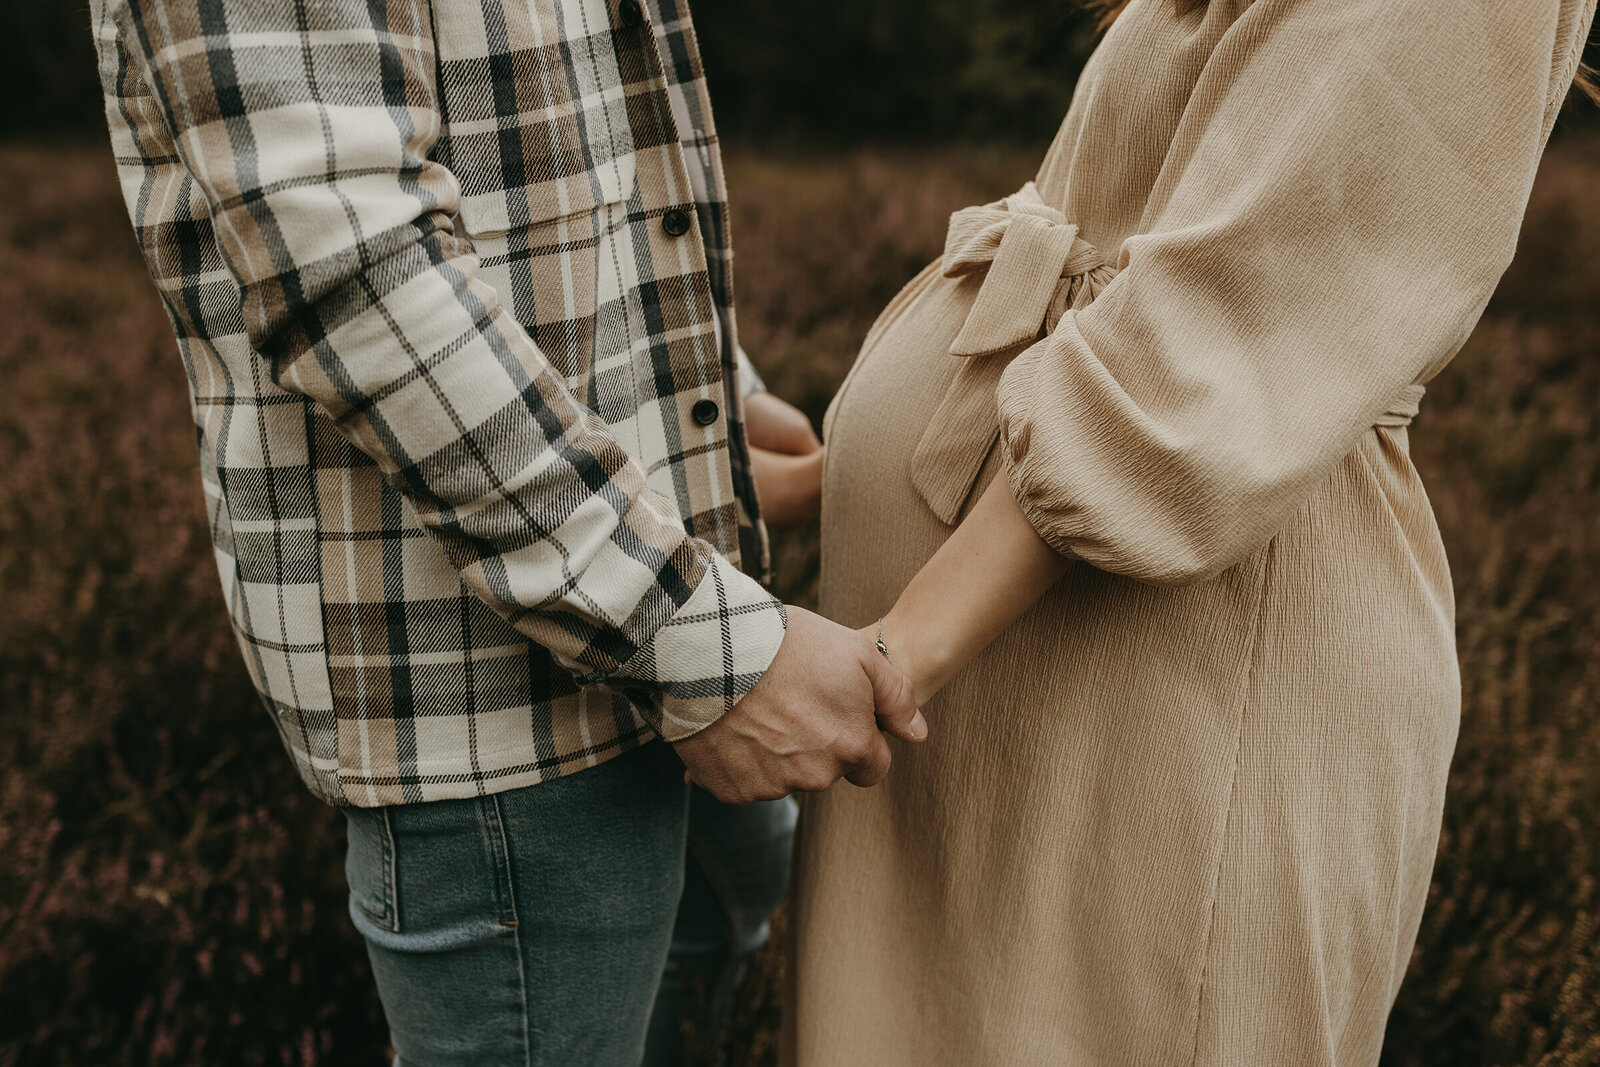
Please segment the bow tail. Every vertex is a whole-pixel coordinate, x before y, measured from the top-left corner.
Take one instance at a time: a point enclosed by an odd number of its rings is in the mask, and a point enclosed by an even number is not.
[[[1113,273],[1093,247],[1078,238],[1078,227],[1042,201],[1031,183],[1000,204],[961,210],[952,217],[942,267],[947,278],[984,272],[983,279],[949,352],[962,361],[912,455],[911,476],[914,488],[938,518],[947,525],[955,525],[968,503],[1000,432],[996,392],[1004,371],[1014,357],[1052,328],[1066,310],[1087,304]]]
[[[997,356],[964,361],[919,442],[911,460],[911,479],[914,488],[943,524],[955,525],[965,506],[999,433],[996,391],[1002,374],[1011,359]]]

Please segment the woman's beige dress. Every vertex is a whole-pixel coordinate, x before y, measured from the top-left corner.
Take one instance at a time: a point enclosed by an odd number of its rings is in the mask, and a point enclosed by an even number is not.
[[[840,786],[806,805],[799,849],[786,1055],[796,1065],[1233,1064],[1259,1066],[1374,1063],[1425,905],[1459,710],[1450,575],[1426,494],[1408,455],[1408,427],[1425,383],[1463,343],[1511,256],[1538,159],[1573,73],[1595,0],[1220,0],[1180,18],[1165,0],[1134,0],[1091,59],[1034,188],[954,218],[945,256],[913,280],[882,315],[830,413],[823,527],[823,612],[860,627],[884,612],[992,476],[1004,476],[1047,541],[1080,561],[1058,585],[927,706],[931,740],[898,748],[890,776],[873,790]]]

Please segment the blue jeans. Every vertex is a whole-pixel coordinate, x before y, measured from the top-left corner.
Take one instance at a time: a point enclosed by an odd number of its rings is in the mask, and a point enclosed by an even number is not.
[[[689,808],[685,886],[675,919],[668,961],[650,1020],[644,1063],[647,1067],[677,1067],[684,1062],[683,1021],[688,1020],[702,1038],[713,1038],[731,1021],[741,980],[770,935],[769,916],[782,900],[787,886],[798,806],[792,798],[737,807],[723,804],[702,789],[692,788]]]
[[[369,809],[345,809],[350,836],[346,867],[352,920],[365,938],[399,1063],[407,1066],[563,1064],[632,1066],[643,1062],[648,1024],[650,1065],[680,1063],[683,975],[712,992],[733,984],[765,937],[765,917],[783,896],[794,816],[792,801],[730,809],[683,785],[681,764],[666,744],[654,743],[575,775],[486,797]],[[670,948],[675,950],[672,981],[660,981]],[[662,1019],[649,1023],[660,988]],[[698,1024],[715,1028],[726,1020],[713,1015]]]

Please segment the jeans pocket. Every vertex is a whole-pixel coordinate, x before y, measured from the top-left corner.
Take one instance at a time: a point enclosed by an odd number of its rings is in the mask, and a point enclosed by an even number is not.
[[[345,808],[348,832],[348,843],[345,869],[352,902],[372,923],[387,931],[398,932],[400,927],[395,878],[396,854],[388,807],[369,808]]]

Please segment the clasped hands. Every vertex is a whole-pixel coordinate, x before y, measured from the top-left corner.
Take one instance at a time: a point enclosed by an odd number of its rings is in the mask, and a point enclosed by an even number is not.
[[[912,682],[881,655],[866,632],[851,630],[806,610],[789,605],[787,631],[774,661],[755,687],[720,720],[674,745],[691,780],[729,804],[775,799],[797,791],[822,791],[842,778],[861,786],[872,786],[886,775],[892,758],[885,734],[915,743],[927,738],[927,723],[916,706]],[[746,417],[755,479],[765,521],[774,529],[792,529],[814,520],[820,512],[823,449],[805,414],[764,391],[746,399]]]

